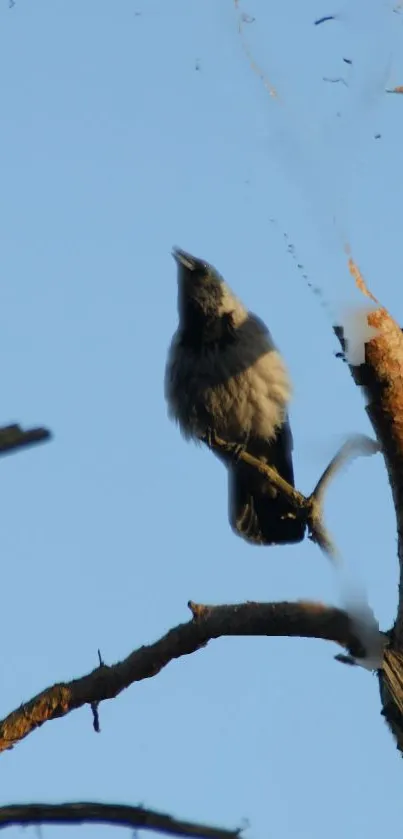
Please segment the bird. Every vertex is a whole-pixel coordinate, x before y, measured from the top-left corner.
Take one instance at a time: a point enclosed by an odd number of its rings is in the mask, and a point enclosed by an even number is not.
[[[288,413],[288,408],[292,393],[292,385],[286,365],[263,321],[248,310],[213,265],[175,246],[171,252],[177,264],[178,296],[178,327],[171,341],[166,364],[164,385],[169,417],[177,423],[185,439],[206,442],[215,436],[229,444],[240,447],[265,464],[273,468],[291,487],[295,486],[292,454],[293,440]],[[304,538],[306,523],[292,511],[286,498],[275,489],[266,476],[240,459],[209,446],[228,470],[228,520],[235,534],[254,545],[278,545],[299,542]]]

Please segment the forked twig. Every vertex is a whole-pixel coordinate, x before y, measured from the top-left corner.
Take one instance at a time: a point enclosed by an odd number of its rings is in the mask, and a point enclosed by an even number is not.
[[[293,514],[306,523],[309,533],[309,538],[314,542],[335,562],[338,558],[337,549],[323,521],[323,505],[325,492],[333,478],[347,462],[358,456],[369,456],[379,451],[378,443],[365,435],[353,435],[346,441],[327,466],[309,497],[304,495],[281,477],[275,469],[252,455],[243,447],[224,440],[211,433],[205,441],[210,448],[216,449],[241,461],[262,473],[283,497],[287,499]]]

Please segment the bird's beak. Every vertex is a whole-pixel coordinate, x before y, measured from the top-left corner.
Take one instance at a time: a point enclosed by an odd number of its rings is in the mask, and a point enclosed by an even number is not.
[[[174,247],[172,251],[172,255],[178,265],[180,265],[190,271],[195,271],[199,264],[200,260],[193,256],[189,253],[179,248]]]

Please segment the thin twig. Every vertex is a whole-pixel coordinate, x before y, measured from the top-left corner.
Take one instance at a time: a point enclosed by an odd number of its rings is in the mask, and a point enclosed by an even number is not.
[[[318,503],[322,504],[324,494],[330,482],[337,472],[352,459],[359,456],[370,456],[380,451],[379,445],[376,441],[362,434],[358,434],[349,438],[332,459],[320,478],[312,494],[316,499]]]

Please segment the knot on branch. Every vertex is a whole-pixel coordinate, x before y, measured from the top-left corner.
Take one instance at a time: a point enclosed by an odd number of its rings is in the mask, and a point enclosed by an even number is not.
[[[208,617],[210,609],[206,605],[198,604],[190,600],[189,600],[187,604],[192,613],[193,619],[195,621],[199,621],[204,619]]]

